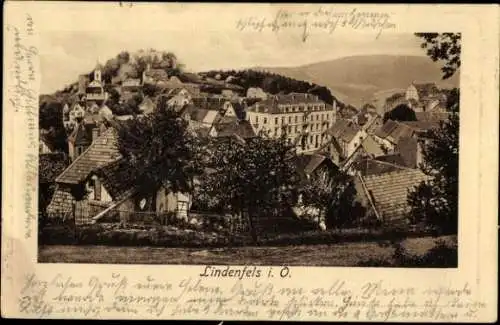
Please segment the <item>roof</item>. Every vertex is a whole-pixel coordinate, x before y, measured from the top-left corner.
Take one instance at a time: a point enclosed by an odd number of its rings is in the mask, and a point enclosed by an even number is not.
[[[450,116],[450,112],[415,112],[415,115],[418,121],[438,122],[447,120]]]
[[[395,163],[391,163],[368,157],[363,157],[359,156],[352,164],[352,167],[359,172],[362,176],[371,175],[378,175],[390,172],[401,170],[406,168],[405,166]]]
[[[201,109],[214,110],[222,111],[227,100],[226,98],[217,96],[198,96],[200,97],[196,97],[192,98],[193,105]]]
[[[118,136],[117,131],[114,127],[110,127],[90,145],[88,149],[75,159],[72,164],[57,177],[56,182],[60,183],[77,184],[84,180],[92,170],[105,165],[121,158],[117,145]]]
[[[237,101],[232,101],[231,103],[234,111],[236,115],[239,120],[245,120],[246,118],[246,106],[243,102]]]
[[[81,145],[90,144],[92,141],[92,129],[97,126],[93,123],[78,123],[68,138],[68,141],[75,144],[77,143]]]
[[[387,120],[386,123],[375,132],[375,135],[380,138],[388,140],[392,143],[396,144],[402,136],[403,137],[412,136],[417,130],[403,123],[396,121],[391,120]]]
[[[293,104],[297,105],[302,104],[323,104],[325,103],[315,95],[306,93],[292,93],[288,94],[269,95],[267,98],[256,103],[249,108],[249,110],[254,111],[261,111],[266,113],[277,114],[282,112],[279,109],[278,105],[284,105]],[[325,106],[327,109],[329,108]]]
[[[426,131],[435,128],[439,127],[439,122],[440,121],[437,120],[433,121],[405,121],[399,122],[406,125],[410,127],[419,132]]]
[[[386,222],[404,220],[408,211],[407,195],[409,190],[418,185],[428,177],[418,169],[403,169],[386,173],[379,175],[359,176],[364,186],[365,194],[371,197],[374,202],[374,205],[378,213]]]
[[[245,120],[240,121],[236,121],[232,123],[218,123],[213,126],[217,132],[217,137],[227,137],[235,135],[240,137],[244,139],[251,138],[256,136],[254,130],[249,122]]]
[[[331,135],[333,137],[338,140],[340,139],[347,143],[351,142],[358,133],[360,131],[359,127],[350,121],[343,119],[338,119],[335,123],[331,128],[327,130],[327,134]]]
[[[295,160],[295,164],[297,168],[297,171],[303,179],[315,172],[323,163],[328,164],[333,167],[334,165],[330,158],[326,157],[326,156],[315,153],[311,154],[300,154],[296,156]]]
[[[424,98],[437,93],[439,90],[436,85],[435,83],[423,83],[421,84],[413,83],[413,85],[417,90],[417,91],[419,98]]]
[[[373,156],[380,156],[384,155],[384,153],[379,144],[375,141],[371,135],[369,135],[362,141],[361,146],[365,151],[367,153]]]
[[[90,177],[93,174],[97,175],[105,188],[114,200],[120,200],[125,195],[130,192],[131,189],[135,187],[136,182],[135,182],[133,170],[128,161],[122,158],[96,169],[89,174]]]
[[[154,111],[155,105],[149,96],[146,96],[143,100],[141,104],[140,103],[139,108],[143,114],[148,114]]]
[[[45,132],[40,129],[39,134],[39,140],[43,142],[51,151],[54,151],[55,147],[52,141],[51,142],[49,136],[48,132]]]
[[[145,76],[149,77],[155,80],[156,81],[168,81],[168,74],[165,70],[161,69],[150,69],[145,71]]]
[[[188,112],[190,119],[198,122],[203,123],[212,124],[220,115],[219,111],[209,110],[205,109],[191,108]]]

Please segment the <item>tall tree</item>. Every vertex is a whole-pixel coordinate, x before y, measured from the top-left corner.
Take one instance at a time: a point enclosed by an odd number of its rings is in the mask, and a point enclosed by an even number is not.
[[[420,167],[423,172],[430,176],[429,180],[421,183],[417,188],[409,193],[408,201],[411,208],[410,217],[414,222],[423,222],[436,227],[440,230],[447,233],[456,233],[458,225],[458,188],[459,144],[459,89],[454,89],[448,96],[447,108],[450,113],[449,118],[445,121],[441,121],[439,128],[428,131],[421,140],[423,161]],[[425,40],[423,48],[428,48],[427,54],[435,61],[440,60],[444,61],[443,72],[443,79],[451,77],[460,67],[460,34],[420,34],[416,35]]]
[[[417,120],[416,116],[415,111],[405,104],[400,104],[389,112],[385,113],[383,117],[383,121],[384,123],[389,119],[393,120],[394,121],[415,121]]]
[[[427,50],[427,55],[435,62],[439,61],[444,63],[441,69],[443,73],[443,79],[449,78],[460,68],[461,62],[460,56],[461,52],[461,33],[415,33],[415,35],[423,40],[421,47]]]
[[[294,163],[295,159],[295,148],[283,138],[277,139],[272,139],[264,137],[257,137],[243,141],[233,138],[214,142],[212,147],[208,165],[213,170],[202,177],[199,192],[199,197],[211,202],[212,207],[222,207],[234,215],[246,216],[254,242],[258,241],[258,235],[255,222],[263,215],[277,215],[283,212],[284,208],[293,204],[295,197],[295,190],[298,180]]]
[[[164,110],[158,110],[149,115],[138,117],[123,124],[119,131],[119,139],[118,144],[120,152],[129,162],[135,175],[131,175],[144,191],[155,191],[162,185],[169,191],[177,192],[178,191],[187,192],[192,190],[194,176],[201,171],[201,156],[197,140],[187,129],[187,122],[175,111],[168,109]]]

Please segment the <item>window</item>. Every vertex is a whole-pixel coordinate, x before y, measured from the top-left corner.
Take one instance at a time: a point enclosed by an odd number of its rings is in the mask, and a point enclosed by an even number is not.
[[[275,120],[275,124],[278,124],[278,117],[276,117]]]
[[[281,120],[282,124],[286,123],[285,122],[285,117],[282,117]]]
[[[295,123],[298,123],[298,116],[295,116]]]
[[[292,123],[292,118],[290,115],[288,121],[289,119],[289,123]]]
[[[297,131],[298,133],[298,129],[296,124],[294,128],[296,133]]]
[[[278,133],[278,128],[276,127],[274,131],[274,135],[277,135]]]
[[[267,124],[267,119],[268,118],[264,117],[263,122],[263,124]]]
[[[258,124],[258,116],[256,116],[255,119],[255,123]]]
[[[94,199],[100,201],[101,199],[101,188],[99,180],[96,178],[94,181]]]
[[[320,114],[316,115],[316,120],[319,121],[319,115]]]
[[[291,133],[292,131],[292,127],[290,126],[288,126],[288,133]]]

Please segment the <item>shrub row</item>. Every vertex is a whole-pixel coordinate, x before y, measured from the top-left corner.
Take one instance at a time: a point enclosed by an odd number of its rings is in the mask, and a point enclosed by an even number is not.
[[[55,244],[62,245],[101,245],[124,246],[155,246],[178,247],[211,247],[244,246],[254,245],[249,234],[239,234],[231,233],[227,230],[213,231],[204,231],[182,228],[173,226],[133,225],[122,226],[116,223],[101,223],[92,225],[81,226],[76,228],[63,224],[47,225],[40,231],[39,240],[40,244],[45,245]],[[266,246],[309,245],[347,242],[382,241],[397,242],[405,238],[423,236],[423,232],[405,230],[371,229],[356,228],[351,229],[320,231],[308,231],[297,233],[273,234],[260,234],[258,244]]]

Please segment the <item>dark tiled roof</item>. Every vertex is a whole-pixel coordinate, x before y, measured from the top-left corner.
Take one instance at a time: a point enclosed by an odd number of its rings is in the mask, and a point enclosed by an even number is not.
[[[236,121],[232,123],[219,123],[214,125],[217,132],[217,137],[227,137],[235,135],[240,137],[244,139],[255,137],[256,135],[252,127],[248,121],[243,120],[241,121]]]
[[[333,168],[333,163],[330,159],[323,155],[317,154],[300,154],[302,155],[297,155],[296,160],[296,165],[298,173],[303,176],[310,175],[316,171],[322,164],[328,164]]]
[[[96,127],[96,124],[92,123],[79,123],[75,128],[68,138],[68,141],[79,145],[89,145],[92,141],[92,129]]]
[[[56,182],[60,183],[77,184],[84,180],[92,170],[101,167],[118,159],[121,158],[117,145],[118,135],[116,129],[112,127],[110,127],[99,137],[94,141],[86,151],[76,158],[72,164],[57,177]]]
[[[227,99],[221,97],[215,96],[199,96],[201,97],[196,97],[192,98],[193,105],[201,109],[214,110],[222,111],[224,107],[224,105],[227,100]]]
[[[403,170],[395,171],[379,175],[361,176],[365,189],[372,198],[376,209],[385,222],[397,222],[406,219],[406,215],[408,211],[407,195],[409,190],[418,185],[423,181],[427,179],[427,176],[417,169],[405,169]]]
[[[409,126],[399,122],[391,120],[387,120],[385,124],[375,132],[375,135],[383,139],[386,139],[395,144],[398,142],[401,137],[411,136],[415,133],[416,129],[409,127]]]
[[[121,199],[123,195],[125,195],[130,192],[131,189],[135,187],[136,182],[133,176],[134,175],[133,170],[129,163],[124,159],[120,159],[115,161],[101,167],[97,169],[89,175],[91,175],[94,173],[98,176],[104,186],[115,202]]]
[[[399,141],[396,147],[396,150],[403,160],[405,165],[412,168],[417,168],[418,140],[414,137],[402,137]]]
[[[343,119],[338,119],[335,123],[327,132],[331,136],[338,140],[340,139],[347,143],[351,142],[356,135],[359,131],[359,127],[350,121]]]
[[[362,141],[361,146],[367,154],[369,154],[373,156],[380,156],[384,154],[379,144],[375,141],[371,135],[369,135]]]
[[[388,162],[381,160],[374,159],[369,157],[363,157],[359,156],[358,159],[353,162],[352,167],[356,170],[360,172],[360,174],[364,176],[369,175],[378,175],[386,173],[400,170],[405,169],[404,165],[393,163]]]
[[[439,90],[436,85],[437,84],[431,83],[424,83],[422,84],[413,84],[417,90],[417,91],[419,98],[424,98],[437,93]]]
[[[448,119],[450,115],[450,113],[446,112],[416,112],[415,114],[418,121],[424,121],[433,123],[441,121],[444,121]]]
[[[412,128],[416,131],[420,132],[429,130],[435,128],[439,127],[439,121],[405,121],[403,122],[399,122],[406,125]]]
[[[145,76],[149,77],[155,80],[156,81],[168,81],[168,74],[165,70],[161,69],[152,69],[145,71]]]

